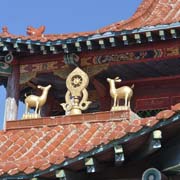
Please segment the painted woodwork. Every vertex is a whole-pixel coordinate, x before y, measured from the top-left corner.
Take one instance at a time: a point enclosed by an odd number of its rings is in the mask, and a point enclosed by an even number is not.
[[[111,100],[108,92],[107,87],[105,87],[101,82],[100,83],[97,79],[93,78],[91,80],[95,88],[96,92],[96,97],[97,95],[96,99],[98,99],[100,103],[100,111],[110,110],[109,109],[109,108],[111,104]],[[91,96],[90,97],[90,98],[92,101],[93,99],[91,99]]]
[[[11,65],[8,64],[4,62],[0,62],[0,76],[6,76],[6,77],[10,75],[12,73],[12,69]]]
[[[159,109],[166,109],[170,106],[170,102],[169,97],[160,97],[158,98],[149,98],[141,99],[137,99],[135,103],[135,110],[138,111],[148,110]]]
[[[12,72],[12,67],[11,63],[12,63],[14,58],[12,54],[13,53],[9,53],[3,56],[0,56],[0,76],[5,76],[5,77],[9,76]]]
[[[77,64],[81,67],[100,64],[106,64],[129,63],[133,63],[141,61],[156,60],[161,60],[171,58],[180,57],[180,47],[179,49],[180,42],[177,40],[168,40],[170,41],[162,42],[156,42],[149,44],[127,46],[127,47],[118,48],[116,47],[112,49],[99,50],[95,51],[82,52],[77,54],[71,53],[73,54],[68,54],[68,59],[67,56],[59,55],[34,56],[30,57],[22,57],[19,59],[21,65],[33,64],[45,62],[51,62],[58,61],[58,66],[62,67],[69,63],[77,65]]]
[[[134,94],[133,99],[133,105],[134,109],[136,112],[141,111],[152,110],[163,109],[167,109],[171,107],[171,105],[177,104],[180,100],[180,94],[179,90],[180,86],[180,78],[175,76],[173,77],[175,78],[167,78],[166,80],[166,77],[158,79],[153,79],[150,81],[140,81],[135,82]]]
[[[52,61],[52,62],[29,64],[24,65],[20,65],[20,84],[23,84],[29,81],[35,77],[39,73],[44,73],[53,72],[53,74],[59,76],[60,78],[65,80],[70,72],[72,71],[72,68],[66,65],[62,66],[61,66],[62,64],[57,61]],[[87,73],[89,77],[92,77],[98,74],[102,71],[107,69],[109,67],[106,65],[96,65],[92,66],[89,66],[81,68]]]

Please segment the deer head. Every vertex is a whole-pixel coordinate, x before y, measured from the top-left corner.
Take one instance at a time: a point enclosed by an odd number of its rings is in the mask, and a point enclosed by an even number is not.
[[[117,77],[113,79],[115,80],[113,81],[117,82],[121,82],[122,80],[118,77]]]
[[[110,82],[114,81],[115,82],[121,82],[122,80],[118,77],[117,77],[113,79],[109,78],[107,78],[107,81]]]

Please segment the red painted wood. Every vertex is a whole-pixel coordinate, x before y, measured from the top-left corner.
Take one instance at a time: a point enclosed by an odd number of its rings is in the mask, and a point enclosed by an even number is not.
[[[133,45],[123,46],[121,48],[117,47],[118,48],[113,48],[102,50],[96,50],[88,51],[76,54],[81,58],[90,57],[91,57],[107,55],[111,55],[119,53],[127,53],[139,51],[145,51],[155,49],[160,49],[167,48],[180,47],[180,40],[176,39],[172,39],[174,40],[167,40],[163,42],[155,42],[143,44],[138,44]],[[31,64],[43,62],[58,61],[62,66],[65,65],[64,62],[63,54],[53,55],[48,55],[50,54],[46,55],[39,55],[29,56],[19,57],[19,59],[18,60],[21,65],[26,64]],[[131,61],[127,61],[111,62],[110,65],[118,64],[120,63],[124,64],[129,63],[135,63],[151,61],[153,59],[144,59],[146,60]],[[157,60],[168,59],[173,57],[174,58],[180,57],[180,55],[172,55],[174,56],[170,56],[164,57],[166,56],[159,58],[154,58]]]
[[[99,97],[100,103],[100,111],[105,111],[110,109],[111,102],[110,97],[108,92],[109,90],[101,83],[95,79],[93,79],[92,82],[97,92],[97,96]]]
[[[179,92],[180,86],[180,78],[167,78],[167,80],[165,76],[164,80],[160,78],[156,80],[153,81],[153,80],[145,82],[146,81],[136,82],[135,84],[133,100],[134,102],[134,110],[137,111],[146,110],[167,109],[171,107],[171,105],[173,105],[180,102],[180,90]]]

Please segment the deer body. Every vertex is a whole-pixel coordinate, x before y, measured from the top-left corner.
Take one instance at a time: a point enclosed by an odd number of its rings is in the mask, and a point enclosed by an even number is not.
[[[41,86],[38,86],[38,88],[42,90],[42,94],[41,96],[31,95],[27,96],[25,100],[26,110],[26,114],[28,113],[30,108],[35,107],[35,114],[39,113],[38,114],[40,115],[41,108],[45,103],[47,99],[47,95],[49,90],[51,87],[51,85],[49,85],[45,87]]]
[[[121,78],[120,80],[118,77],[114,79],[107,78],[108,83],[109,81],[110,89],[110,94],[114,101],[113,106],[115,107],[119,106],[119,101],[120,99],[124,99],[125,101],[125,105],[123,106],[130,107],[130,101],[133,94],[133,90],[131,89],[134,87],[125,86],[119,87],[121,88],[116,89],[115,82],[121,82]]]

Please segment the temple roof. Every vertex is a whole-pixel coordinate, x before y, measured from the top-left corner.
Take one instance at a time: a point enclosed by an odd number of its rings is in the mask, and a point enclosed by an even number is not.
[[[148,27],[159,25],[163,25],[175,23],[180,21],[180,1],[178,0],[143,0],[141,4],[131,18],[127,20],[118,22],[100,29],[100,32],[114,31],[129,30],[145,27],[150,26]]]
[[[153,130],[165,127],[169,124],[173,124],[179,121],[178,111],[180,110],[180,104],[172,107],[172,110],[164,110],[157,114],[156,117],[152,117],[141,119],[134,119],[135,116],[129,111],[109,112],[104,112],[70,116],[63,116],[28,120],[12,121],[7,122],[6,131],[0,131],[0,177],[6,177],[17,176],[20,178],[35,177],[51,171],[65,167],[74,163],[82,161],[87,157],[97,155],[106,150],[111,149],[117,144],[125,144],[152,131]],[[132,148],[134,146],[127,146]]]
[[[127,20],[121,21],[99,29],[95,31],[87,32],[74,33],[62,34],[43,34],[43,36],[36,36],[32,35],[28,36],[14,35],[8,32],[8,29],[4,28],[4,32],[0,33],[0,37],[5,38],[17,39],[19,38],[23,40],[31,40],[35,41],[39,40],[43,42],[61,40],[72,39],[70,38],[86,37],[93,36],[97,34],[103,34],[109,32],[114,32],[126,30],[132,30],[147,27],[145,28],[149,27],[150,29],[159,25],[170,25],[175,23],[180,22],[180,1],[178,0],[143,0],[141,4],[137,10],[132,17]]]

